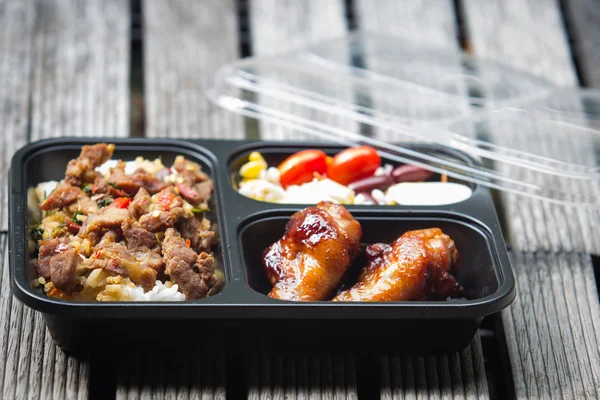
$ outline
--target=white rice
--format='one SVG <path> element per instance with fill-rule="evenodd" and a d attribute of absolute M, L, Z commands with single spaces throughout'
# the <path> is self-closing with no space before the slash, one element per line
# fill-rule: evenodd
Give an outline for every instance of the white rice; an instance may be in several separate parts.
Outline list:
<path fill-rule="evenodd" d="M 134 288 L 127 286 L 123 289 L 133 301 L 185 301 L 185 295 L 178 291 L 178 284 L 170 285 L 170 280 L 165 284 L 157 280 L 155 285 L 149 292 L 144 292 L 143 288 L 139 286 L 135 286 Z"/>
<path fill-rule="evenodd" d="M 43 182 L 38 184 L 35 190 L 35 193 L 37 197 L 39 202 L 42 202 L 45 198 L 49 196 L 52 191 L 56 188 L 59 183 L 58 181 L 46 181 L 48 182 Z"/>
<path fill-rule="evenodd" d="M 160 281 L 156 281 L 155 285 L 149 292 L 144 292 L 144 288 L 134 285 L 127 277 L 118 283 L 111 283 L 107 284 L 102 291 L 97 295 L 96 300 L 101 301 L 133 301 L 137 302 L 152 301 L 185 301 L 185 294 L 178 292 L 178 284 L 171 284 L 170 280 L 164 284 Z"/>

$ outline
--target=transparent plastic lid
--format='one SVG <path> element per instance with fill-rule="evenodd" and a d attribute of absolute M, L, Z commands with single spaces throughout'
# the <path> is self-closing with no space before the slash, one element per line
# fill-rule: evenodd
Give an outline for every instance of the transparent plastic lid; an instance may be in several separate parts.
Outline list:
<path fill-rule="evenodd" d="M 600 157 L 600 92 L 558 89 L 547 82 L 520 71 L 461 53 L 425 47 L 397 38 L 361 33 L 356 33 L 344 38 L 315 45 L 292 53 L 270 58 L 250 58 L 222 67 L 209 94 L 211 100 L 225 109 L 294 132 L 294 136 L 352 144 L 370 145 L 388 153 L 393 160 L 416 165 L 463 180 L 555 203 L 600 208 L 600 176 L 598 168 Z M 433 143 L 458 149 L 478 159 L 481 165 L 471 166 L 461 162 L 411 150 L 402 145 L 410 142 Z"/>

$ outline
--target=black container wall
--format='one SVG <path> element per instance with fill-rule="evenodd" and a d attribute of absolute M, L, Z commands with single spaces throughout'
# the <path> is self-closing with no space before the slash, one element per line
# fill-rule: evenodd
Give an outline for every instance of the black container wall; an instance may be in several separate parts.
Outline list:
<path fill-rule="evenodd" d="M 244 197 L 235 191 L 236 172 L 252 150 L 258 150 L 274 163 L 297 151 L 310 146 L 296 143 L 111 139 L 116 145 L 115 158 L 130 159 L 139 156 L 154 158 L 160 155 L 167 164 L 179 153 L 200 162 L 215 182 L 211 219 L 218 223 L 222 247 L 217 251 L 226 283 L 221 292 L 205 299 L 175 303 L 123 303 L 73 302 L 49 298 L 40 290 L 31 286 L 30 281 L 35 278 L 35 271 L 29 268 L 27 249 L 29 222 L 27 214 L 27 188 L 43 181 L 62 178 L 68 160 L 77 156 L 82 145 L 105 141 L 101 138 L 69 138 L 43 141 L 26 146 L 14 155 L 10 178 L 10 270 L 13 293 L 22 301 L 43 314 L 52 336 L 61 348 L 75 352 L 90 352 L 91 339 L 122 340 L 125 332 L 142 329 L 148 333 L 147 340 L 172 338 L 179 341 L 186 333 L 192 336 L 199 331 L 219 337 L 226 331 L 241 335 L 259 332 L 276 348 L 316 349 L 320 347 L 342 350 L 366 335 L 378 335 L 380 347 L 368 351 L 433 352 L 458 350 L 466 346 L 475 333 L 482 318 L 507 306 L 514 297 L 514 280 L 489 190 L 473 185 L 473 196 L 462 202 L 446 206 L 426 207 L 382 206 L 346 206 L 363 227 L 363 242 L 391 241 L 407 230 L 438 226 L 454 239 L 461 254 L 462 264 L 458 279 L 466 287 L 467 299 L 442 302 L 355 303 L 310 302 L 298 303 L 275 300 L 266 296 L 269 287 L 260 263 L 260 251 L 284 234 L 284 226 L 290 215 L 306 206 L 269 204 Z M 415 146 L 420 151 L 432 152 L 467 162 L 473 162 L 463 154 L 437 147 Z M 319 144 L 326 152 L 333 153 L 340 150 L 339 146 Z M 435 337 L 437 332 L 444 332 L 444 340 Z"/>

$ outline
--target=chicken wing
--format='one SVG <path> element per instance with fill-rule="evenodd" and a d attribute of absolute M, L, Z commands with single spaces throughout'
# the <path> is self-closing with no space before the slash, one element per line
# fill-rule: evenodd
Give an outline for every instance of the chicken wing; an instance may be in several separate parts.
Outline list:
<path fill-rule="evenodd" d="M 462 287 L 453 276 L 458 271 L 459 254 L 452 239 L 437 228 L 411 231 L 405 233 L 390 245 L 378 243 L 367 247 L 366 254 L 368 261 L 356 284 L 350 289 L 340 292 L 332 301 L 397 301 L 445 299 L 449 297 L 460 297 L 464 295 L 464 291 Z"/>
<path fill-rule="evenodd" d="M 269 295 L 273 298 L 298 301 L 316 301 L 329 299 L 338 287 L 344 274 L 360 250 L 361 226 L 344 207 L 328 202 L 322 202 L 313 207 L 309 207 L 293 214 L 286 227 L 286 232 L 282 238 L 267 248 L 263 254 L 263 263 L 273 288 Z"/>

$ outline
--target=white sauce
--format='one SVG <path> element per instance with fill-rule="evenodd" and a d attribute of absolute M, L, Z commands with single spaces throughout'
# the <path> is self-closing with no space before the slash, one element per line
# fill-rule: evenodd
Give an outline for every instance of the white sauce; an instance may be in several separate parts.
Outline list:
<path fill-rule="evenodd" d="M 410 183 L 406 182 L 391 186 L 386 192 L 385 199 L 389 202 L 395 202 L 402 205 L 443 205 L 457 203 L 466 200 L 472 195 L 472 191 L 468 186 L 456 183 L 448 182 L 424 182 Z"/>

